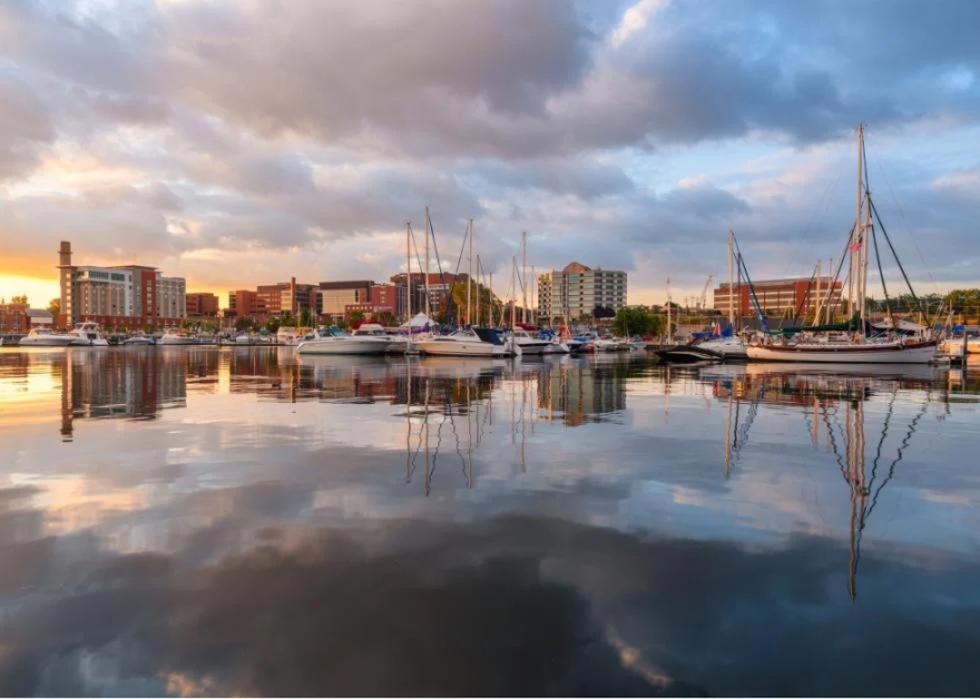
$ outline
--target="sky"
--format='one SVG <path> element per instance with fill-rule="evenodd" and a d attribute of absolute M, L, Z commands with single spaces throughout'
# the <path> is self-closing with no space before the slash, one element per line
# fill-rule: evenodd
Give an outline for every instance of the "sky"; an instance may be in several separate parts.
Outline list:
<path fill-rule="evenodd" d="M 404 268 L 405 223 L 421 229 L 428 204 L 444 265 L 454 269 L 467 219 L 474 218 L 477 250 L 501 294 L 523 231 L 528 233 L 528 265 L 541 272 L 575 261 L 629 272 L 629 303 L 662 302 L 669 277 L 673 297 L 699 296 L 708 276 L 726 278 L 726 231 L 734 228 L 753 278 L 811 275 L 815 261 L 840 257 L 853 215 L 856 182 L 855 127 L 865 122 L 871 193 L 917 291 L 980 286 L 980 4 L 973 2 L 782 2 L 643 0 L 633 3 L 417 0 L 403 4 L 384 1 L 50 1 L 6 0 L 0 11 L 0 298 L 26 292 L 37 306 L 56 295 L 57 241 L 71 240 L 77 264 L 148 264 L 188 279 L 188 289 L 219 292 L 297 277 L 300 282 L 388 277 Z M 882 261 L 891 290 L 900 282 L 894 262 Z"/>

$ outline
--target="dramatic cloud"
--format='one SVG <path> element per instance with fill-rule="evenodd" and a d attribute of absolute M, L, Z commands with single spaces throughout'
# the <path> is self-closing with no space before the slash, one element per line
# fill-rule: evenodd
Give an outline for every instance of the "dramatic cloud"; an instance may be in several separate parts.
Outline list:
<path fill-rule="evenodd" d="M 470 216 L 487 232 L 482 258 L 505 267 L 521 229 L 535 241 L 529 255 L 539 268 L 561 266 L 571 258 L 630 270 L 633 301 L 650 301 L 668 273 L 689 290 L 723 266 L 723 233 L 731 225 L 744 237 L 757 268 L 807 273 L 815 255 L 834 255 L 847 228 L 854 125 L 867 121 L 872 159 L 889 175 L 910 236 L 933 238 L 935 255 L 914 272 L 922 282 L 974 283 L 966 267 L 944 269 L 943 248 L 956 249 L 971 234 L 978 195 L 962 180 L 978 166 L 968 158 L 980 130 L 980 10 L 972 2 L 874 4 L 732 2 L 684 3 L 656 0 L 599 7 L 561 2 L 458 3 L 435 0 L 398 5 L 384 2 L 146 2 L 123 5 L 16 1 L 0 5 L 0 244 L 5 252 L 0 274 L 50 275 L 52 240 L 71 238 L 82 259 L 95 261 L 139 257 L 210 287 L 250 284 L 295 273 L 309 280 L 358 272 L 385 279 L 401 263 L 390 242 L 430 204 L 449 258 Z M 222 250 L 252 254 L 233 269 L 200 269 L 194 262 Z M 375 258 L 375 266 L 338 263 L 353 241 Z M 906 166 L 931 146 L 941 153 Z"/>

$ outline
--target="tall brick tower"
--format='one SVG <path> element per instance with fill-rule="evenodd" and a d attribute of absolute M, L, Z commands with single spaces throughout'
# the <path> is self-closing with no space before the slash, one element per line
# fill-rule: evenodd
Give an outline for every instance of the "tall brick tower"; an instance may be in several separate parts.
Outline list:
<path fill-rule="evenodd" d="M 73 285 L 73 274 L 74 268 L 71 263 L 72 252 L 70 241 L 61 241 L 59 251 L 60 303 L 60 315 L 55 321 L 61 328 L 74 322 Z"/>

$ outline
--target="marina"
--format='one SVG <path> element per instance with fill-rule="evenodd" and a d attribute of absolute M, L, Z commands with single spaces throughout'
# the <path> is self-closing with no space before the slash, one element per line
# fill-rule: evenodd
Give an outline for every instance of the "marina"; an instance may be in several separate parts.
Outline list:
<path fill-rule="evenodd" d="M 883 366 L 765 363 L 660 364 L 647 352 L 507 358 L 303 355 L 291 347 L 176 347 L 0 348 L 0 437 L 7 465 L 0 486 L 6 568 L 3 599 L 4 686 L 20 694 L 164 694 L 179 682 L 218 694 L 463 694 L 473 680 L 500 693 L 839 694 L 970 694 L 977 678 L 967 659 L 980 651 L 978 572 L 980 483 L 970 455 L 980 449 L 980 373 L 926 365 Z M 451 668 L 433 672 L 432 659 L 449 654 Z"/>

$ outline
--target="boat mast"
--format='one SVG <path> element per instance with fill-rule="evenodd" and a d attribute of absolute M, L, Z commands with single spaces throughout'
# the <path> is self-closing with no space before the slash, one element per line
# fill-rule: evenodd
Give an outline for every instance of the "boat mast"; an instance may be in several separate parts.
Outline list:
<path fill-rule="evenodd" d="M 425 311 L 427 317 L 431 317 L 429 281 L 429 269 L 430 265 L 429 254 L 429 238 L 430 222 L 429 207 L 425 206 L 425 251 L 424 287 L 425 295 Z"/>
<path fill-rule="evenodd" d="M 516 256 L 512 256 L 512 290 L 511 313 L 511 329 L 513 332 L 516 328 L 516 277 L 517 269 Z"/>
<path fill-rule="evenodd" d="M 667 342 L 670 343 L 672 335 L 671 330 L 672 315 L 671 302 L 670 290 L 669 286 L 671 278 L 667 277 L 667 286 L 666 290 L 667 294 Z"/>
<path fill-rule="evenodd" d="M 733 264 L 734 248 L 733 241 L 734 235 L 733 231 L 729 228 L 728 245 L 728 317 L 729 323 L 734 333 L 734 281 Z"/>
<path fill-rule="evenodd" d="M 410 322 L 412 315 L 411 310 L 411 223 L 407 221 L 406 226 L 406 306 L 406 320 Z"/>
<path fill-rule="evenodd" d="M 864 176 L 864 141 L 863 124 L 859 124 L 858 131 L 859 150 L 858 154 L 859 194 L 858 223 L 861 233 L 860 268 L 860 281 L 861 285 L 860 292 L 862 333 L 863 335 L 867 301 L 867 280 L 869 257 L 870 206 L 866 205 L 867 195 L 867 183 Z M 867 218 L 866 222 L 862 219 Z"/>
<path fill-rule="evenodd" d="M 822 308 L 821 283 L 821 263 L 819 259 L 816 264 L 815 277 L 816 288 L 815 291 L 815 310 L 814 325 L 819 325 Z M 808 316 L 804 311 L 804 319 Z"/>
<path fill-rule="evenodd" d="M 523 307 L 522 308 L 522 321 L 525 325 L 527 322 L 527 305 L 528 301 L 527 296 L 526 259 L 526 255 L 527 235 L 526 231 L 522 231 L 522 262 L 520 275 L 522 290 Z"/>
<path fill-rule="evenodd" d="M 467 310 L 466 317 L 467 325 L 473 326 L 472 315 L 472 295 L 473 255 L 473 237 L 474 233 L 473 218 L 469 219 L 468 234 L 468 265 L 467 288 Z"/>

